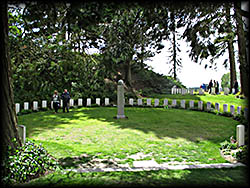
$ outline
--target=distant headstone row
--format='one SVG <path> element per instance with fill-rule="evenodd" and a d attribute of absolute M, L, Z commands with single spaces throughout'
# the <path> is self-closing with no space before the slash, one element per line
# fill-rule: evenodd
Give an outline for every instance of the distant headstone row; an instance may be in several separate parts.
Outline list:
<path fill-rule="evenodd" d="M 236 110 L 234 105 L 230 105 L 229 109 L 227 104 L 223 104 L 223 112 L 228 112 L 232 114 L 232 115 L 237 114 L 241 114 L 241 106 L 238 106 Z M 128 99 L 128 104 L 131 106 L 137 105 L 138 106 L 143 106 L 144 104 L 143 99 L 137 99 L 137 101 L 136 101 L 132 98 Z M 180 107 L 184 109 L 187 108 L 191 109 L 194 108 L 194 101 L 192 100 L 189 101 L 189 107 L 187 107 L 186 102 L 185 100 L 181 100 L 180 103 Z M 160 106 L 160 100 L 158 99 L 154 99 L 154 104 L 152 105 L 152 99 L 147 98 L 149 99 L 146 99 L 146 106 L 154 106 L 155 107 Z M 168 99 L 164 99 L 163 102 L 162 106 L 176 107 L 177 105 L 177 100 L 173 99 L 171 104 L 167 104 L 169 103 Z M 31 109 L 35 111 L 38 111 L 38 101 L 33 101 L 33 104 Z M 212 109 L 212 103 L 207 101 L 206 106 L 207 111 L 211 111 Z M 24 110 L 28 110 L 31 108 L 30 107 L 28 102 L 24 102 L 23 108 Z M 198 109 L 201 110 L 204 108 L 203 101 L 198 101 Z M 16 109 L 16 113 L 20 112 L 21 108 L 20 103 L 16 103 L 15 105 Z M 77 105 L 79 106 L 83 106 L 83 100 L 84 99 L 81 98 L 77 99 Z M 106 106 L 110 106 L 110 102 L 109 98 L 105 98 L 104 101 L 104 105 Z M 89 108 L 92 104 L 92 102 L 91 98 L 87 98 L 86 104 Z M 42 108 L 48 108 L 46 100 L 42 100 Z M 96 97 L 95 104 L 100 106 L 101 104 L 101 99 Z M 215 110 L 220 111 L 220 105 L 219 103 L 215 103 Z M 71 107 L 75 105 L 74 100 L 75 99 L 70 99 L 69 104 Z M 247 108 L 245 108 L 244 111 L 244 115 L 247 119 Z M 50 108 L 53 109 L 53 104 L 51 100 Z M 61 107 L 62 105 L 62 99 L 61 101 Z M 124 100 L 124 105 L 125 103 L 125 98 Z"/>
<path fill-rule="evenodd" d="M 204 90 L 201 88 L 197 89 L 193 89 L 179 88 L 173 87 L 171 90 L 171 94 L 175 95 L 176 94 L 180 94 L 185 95 L 187 94 L 194 95 L 194 92 L 199 92 L 199 95 L 203 95 L 204 94 Z M 225 91 L 224 92 L 224 95 L 228 95 L 230 91 L 229 88 L 224 88 L 224 90 L 221 88 L 220 87 L 219 92 Z M 211 94 L 215 95 L 216 94 L 215 92 L 215 88 L 213 88 L 212 87 Z M 234 88 L 232 92 L 234 93 Z"/>

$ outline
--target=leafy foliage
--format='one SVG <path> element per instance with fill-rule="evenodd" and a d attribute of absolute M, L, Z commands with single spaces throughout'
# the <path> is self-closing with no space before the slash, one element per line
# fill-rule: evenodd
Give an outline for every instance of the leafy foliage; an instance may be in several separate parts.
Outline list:
<path fill-rule="evenodd" d="M 48 153 L 40 144 L 39 146 L 30 141 L 28 141 L 24 146 L 20 147 L 13 151 L 14 150 L 9 149 L 7 153 L 3 155 L 3 160 L 1 161 L 1 165 L 2 171 L 1 178 L 4 184 L 7 185 L 11 185 L 19 183 L 27 182 L 31 179 L 36 178 L 44 174 L 49 171 L 52 171 L 58 168 L 59 168 L 58 164 Z"/>

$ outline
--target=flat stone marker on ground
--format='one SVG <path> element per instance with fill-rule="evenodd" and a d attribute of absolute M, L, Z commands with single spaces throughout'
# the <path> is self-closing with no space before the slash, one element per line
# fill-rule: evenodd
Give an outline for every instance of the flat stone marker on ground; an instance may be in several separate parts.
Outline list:
<path fill-rule="evenodd" d="M 100 106 L 100 98 L 96 98 L 96 104 Z"/>
<path fill-rule="evenodd" d="M 189 107 L 190 109 L 194 108 L 194 102 L 195 101 L 191 100 L 189 102 Z"/>
<path fill-rule="evenodd" d="M 117 114 L 116 118 L 118 119 L 122 119 L 126 118 L 125 114 L 124 113 L 124 103 L 125 105 L 124 100 L 124 84 L 123 80 L 119 80 L 118 82 L 117 91 Z"/>
<path fill-rule="evenodd" d="M 87 98 L 87 106 L 91 106 L 91 98 Z"/>
<path fill-rule="evenodd" d="M 15 104 L 16 114 L 20 112 L 20 103 L 17 103 Z"/>
<path fill-rule="evenodd" d="M 38 110 L 38 101 L 33 101 L 33 110 L 36 111 Z"/>
<path fill-rule="evenodd" d="M 218 112 L 219 110 L 220 112 L 219 103 L 215 103 L 215 108 Z"/>
<path fill-rule="evenodd" d="M 235 106 L 234 105 L 230 105 L 230 111 L 233 116 L 235 112 Z"/>
<path fill-rule="evenodd" d="M 131 98 L 129 100 L 129 105 L 133 106 L 134 100 L 135 99 Z"/>
<path fill-rule="evenodd" d="M 151 106 L 151 99 L 147 99 L 147 106 Z"/>
<path fill-rule="evenodd" d="M 24 110 L 28 110 L 29 108 L 29 103 L 28 102 L 24 102 Z"/>
<path fill-rule="evenodd" d="M 47 101 L 46 100 L 42 100 L 42 108 L 47 108 Z"/>
<path fill-rule="evenodd" d="M 223 104 L 223 112 L 228 112 L 228 104 Z"/>
<path fill-rule="evenodd" d="M 236 139 L 239 147 L 240 146 L 241 146 L 245 144 L 245 126 L 243 125 L 237 125 L 236 132 Z"/>
<path fill-rule="evenodd" d="M 108 106 L 109 104 L 109 98 L 105 98 L 105 106 Z"/>
<path fill-rule="evenodd" d="M 74 99 L 70 99 L 69 103 L 71 103 L 69 105 L 70 107 L 74 106 Z"/>
<path fill-rule="evenodd" d="M 237 114 L 239 114 L 240 116 L 241 112 L 241 106 L 238 106 L 237 109 Z"/>
<path fill-rule="evenodd" d="M 155 99 L 154 104 L 155 108 L 157 106 L 159 106 L 159 99 Z"/>
<path fill-rule="evenodd" d="M 163 106 L 167 106 L 168 104 L 168 99 L 164 99 L 164 103 Z"/>
<path fill-rule="evenodd" d="M 138 106 L 141 106 L 142 104 L 142 99 L 137 99 Z"/>
<path fill-rule="evenodd" d="M 181 100 L 181 108 L 184 108 L 185 110 L 185 100 Z"/>
<path fill-rule="evenodd" d="M 78 106 L 83 106 L 83 100 L 84 99 L 80 98 L 78 100 Z"/>
<path fill-rule="evenodd" d="M 26 127 L 23 125 L 19 125 L 17 126 L 18 128 L 18 132 L 20 137 L 23 144 L 25 144 L 26 140 Z"/>

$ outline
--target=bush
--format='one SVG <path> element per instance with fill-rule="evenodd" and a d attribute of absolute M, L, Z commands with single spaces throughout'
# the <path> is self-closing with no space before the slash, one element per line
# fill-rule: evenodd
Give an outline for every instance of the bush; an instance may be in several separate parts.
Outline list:
<path fill-rule="evenodd" d="M 25 145 L 14 150 L 13 150 L 9 148 L 2 160 L 1 163 L 2 172 L 1 175 L 1 179 L 4 185 L 11 185 L 19 183 L 23 183 L 28 181 L 34 178 L 36 178 L 44 174 L 48 171 L 57 169 L 59 166 L 55 159 L 52 158 L 48 153 L 41 145 L 41 143 L 39 146 L 29 141 L 25 144 Z"/>

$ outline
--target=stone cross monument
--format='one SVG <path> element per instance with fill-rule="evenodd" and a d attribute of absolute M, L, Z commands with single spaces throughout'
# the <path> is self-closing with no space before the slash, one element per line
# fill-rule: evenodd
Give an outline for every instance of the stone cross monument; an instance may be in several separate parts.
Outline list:
<path fill-rule="evenodd" d="M 118 82 L 117 93 L 117 114 L 116 118 L 119 119 L 123 119 L 127 117 L 124 114 L 124 84 L 123 80 L 119 80 Z"/>

